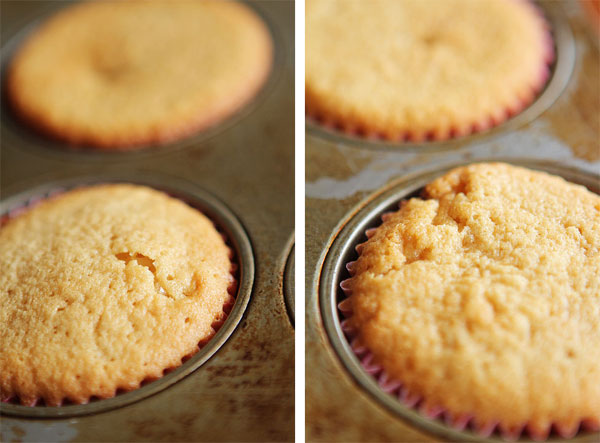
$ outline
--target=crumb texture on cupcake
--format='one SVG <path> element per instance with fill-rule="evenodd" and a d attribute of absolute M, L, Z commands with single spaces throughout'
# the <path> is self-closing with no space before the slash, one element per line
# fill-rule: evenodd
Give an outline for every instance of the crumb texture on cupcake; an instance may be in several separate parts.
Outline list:
<path fill-rule="evenodd" d="M 548 75 L 548 65 L 553 56 L 551 37 L 542 16 L 529 2 L 514 0 L 449 0 L 434 2 L 415 0 L 377 0 L 368 2 L 357 0 L 306 0 L 306 105 L 308 115 L 341 127 L 346 131 L 378 136 L 394 140 L 408 138 L 418 141 L 429 137 L 440 139 L 462 135 L 497 124 L 529 104 L 545 83 Z"/>
<path fill-rule="evenodd" d="M 43 132 L 69 143 L 121 149 L 170 141 L 203 129 L 229 116 L 252 98 L 266 79 L 272 63 L 272 41 L 267 27 L 253 10 L 239 2 L 206 0 L 130 0 L 86 2 L 66 8 L 52 17 L 28 38 L 11 63 L 8 73 L 8 95 L 17 114 Z"/>
<path fill-rule="evenodd" d="M 93 396 L 102 398 L 114 396 L 117 389 L 129 390 L 137 388 L 142 381 L 161 377 L 165 369 L 180 366 L 182 358 L 197 352 L 199 343 L 215 334 L 211 324 L 223 318 L 223 306 L 232 300 L 227 290 L 233 279 L 228 248 L 210 220 L 193 208 L 156 190 L 137 185 L 117 184 L 82 188 L 45 201 L 9 222 L 0 231 L 0 393 L 4 401 L 16 397 L 24 404 L 34 404 L 40 398 L 48 405 L 59 405 L 66 399 L 76 403 L 85 403 Z"/>
<path fill-rule="evenodd" d="M 403 203 L 400 210 L 390 215 L 363 246 L 348 283 L 353 314 L 350 320 L 360 342 L 372 352 L 375 359 L 391 377 L 402 382 L 408 390 L 421 396 L 426 405 L 443 408 L 454 416 L 473 416 L 478 423 L 499 423 L 502 429 L 516 429 L 525 425 L 543 435 L 552 423 L 575 431 L 582 420 L 599 423 L 600 417 L 600 196 L 555 176 L 505 164 L 474 164 L 453 170 L 425 187 L 424 198 L 413 198 Z"/>

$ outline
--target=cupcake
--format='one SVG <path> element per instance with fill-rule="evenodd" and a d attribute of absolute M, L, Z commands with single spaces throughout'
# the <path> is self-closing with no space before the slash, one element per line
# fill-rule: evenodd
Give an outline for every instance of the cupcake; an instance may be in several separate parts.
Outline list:
<path fill-rule="evenodd" d="M 234 301 L 228 291 L 234 282 L 231 272 L 230 251 L 209 219 L 181 201 L 144 186 L 115 184 L 80 188 L 43 201 L 8 221 L 0 231 L 0 395 L 3 401 L 15 401 L 32 406 L 39 402 L 49 406 L 58 406 L 67 401 L 78 404 L 86 403 L 92 398 L 112 398 L 118 390 L 128 391 L 139 387 L 141 383 L 162 377 L 164 371 L 177 367 L 215 333 L 214 327 L 226 316 L 224 309 Z"/>
<path fill-rule="evenodd" d="M 86 2 L 65 8 L 40 26 L 25 42 L 9 65 L 7 80 L 8 97 L 15 112 L 24 122 L 50 136 L 71 144 L 84 145 L 106 149 L 129 149 L 172 141 L 204 129 L 228 117 L 252 99 L 267 77 L 272 63 L 272 41 L 267 27 L 254 11 L 242 3 L 208 0 L 199 1 L 179 0 L 129 0 Z"/>
<path fill-rule="evenodd" d="M 546 438 L 552 427 L 565 438 L 574 434 L 581 425 L 593 430 L 600 427 L 600 243 L 600 197 L 585 188 L 548 174 L 499 163 L 482 164 L 456 168 L 425 187 L 424 196 L 403 201 L 399 211 L 385 215 L 382 225 L 367 232 L 368 241 L 358 246 L 359 258 L 347 266 L 352 277 L 341 284 L 348 297 L 340 306 L 349 318 L 343 323 L 363 361 L 388 389 L 398 394 L 402 400 L 434 417 L 443 413 L 453 426 L 462 428 L 469 423 L 482 435 L 498 430 L 506 437 L 518 437 L 524 428 L 534 438 Z"/>
<path fill-rule="evenodd" d="M 553 45 L 547 24 L 539 12 L 529 2 L 514 0 L 450 0 L 431 2 L 416 0 L 377 0 L 369 2 L 354 0 L 306 0 L 306 110 L 308 116 L 348 133 L 378 137 L 392 141 L 442 140 L 483 130 L 498 124 L 527 106 L 544 86 L 549 74 L 549 64 L 553 58 Z"/>

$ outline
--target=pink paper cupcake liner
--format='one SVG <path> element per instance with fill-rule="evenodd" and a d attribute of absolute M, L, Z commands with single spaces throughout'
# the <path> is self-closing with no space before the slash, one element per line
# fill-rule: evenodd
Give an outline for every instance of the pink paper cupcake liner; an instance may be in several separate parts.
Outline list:
<path fill-rule="evenodd" d="M 368 348 L 360 342 L 357 331 L 352 327 L 349 320 L 353 314 L 350 299 L 351 291 L 349 283 L 354 273 L 356 261 L 346 263 L 346 268 L 351 277 L 341 281 L 339 285 L 346 298 L 337 304 L 341 320 L 340 324 L 353 352 L 358 358 L 363 369 L 376 380 L 380 388 L 386 393 L 392 396 L 408 408 L 416 410 L 425 417 L 432 420 L 437 419 L 442 421 L 451 428 L 458 431 L 469 429 L 481 437 L 488 437 L 496 432 L 505 440 L 514 441 L 525 435 L 536 441 L 545 441 L 553 431 L 562 438 L 571 438 L 581 431 L 600 431 L 600 420 L 587 418 L 567 426 L 555 423 L 545 428 L 536 427 L 528 423 L 524 423 L 517 427 L 505 427 L 498 421 L 479 422 L 475 413 L 459 415 L 455 415 L 440 405 L 432 404 L 416 392 L 412 392 L 401 380 L 395 379 L 388 374 L 383 367 L 374 361 L 374 356 Z M 366 238 L 372 238 L 377 228 L 370 228 L 365 231 Z M 382 214 L 380 218 L 384 223 L 394 212 L 387 212 Z M 363 248 L 364 242 L 355 246 L 356 252 L 360 255 Z M 398 206 L 402 206 L 404 201 L 401 201 Z"/>
<path fill-rule="evenodd" d="M 392 135 L 369 129 L 364 125 L 354 122 L 345 122 L 321 111 L 311 104 L 310 96 L 306 100 L 306 117 L 316 125 L 333 132 L 338 132 L 347 136 L 362 138 L 374 141 L 397 143 L 410 142 L 414 143 L 446 141 L 483 132 L 496 127 L 525 110 L 537 97 L 545 87 L 551 75 L 551 67 L 555 59 L 554 41 L 551 28 L 542 10 L 529 0 L 522 0 L 531 8 L 542 23 L 544 34 L 543 63 L 540 68 L 538 76 L 524 95 L 515 97 L 515 101 L 476 121 L 461 125 L 456 124 L 447 131 L 441 131 L 434 128 L 426 132 L 404 131 Z"/>
<path fill-rule="evenodd" d="M 212 330 L 209 336 L 201 340 L 198 344 L 198 348 L 192 353 L 182 357 L 180 365 L 167 368 L 163 370 L 162 376 L 164 376 L 183 365 L 210 341 L 223 325 L 227 319 L 232 309 L 236 299 L 239 279 L 238 272 L 239 268 L 234 251 L 231 247 L 229 239 L 225 233 L 213 222 L 214 226 L 220 234 L 228 248 L 228 254 L 231 264 L 230 271 L 232 279 L 227 289 L 230 298 L 224 303 L 222 314 L 211 325 Z M 0 214 L 0 228 L 4 227 L 10 220 L 14 219 L 43 202 L 57 197 L 69 191 L 90 186 L 91 185 L 84 185 L 67 188 L 58 187 L 41 195 L 37 195 L 32 197 L 25 203 L 9 210 L 8 212 Z M 85 404 L 90 402 L 114 397 L 140 388 L 162 377 L 146 377 L 137 387 L 130 389 L 118 388 L 112 397 L 101 397 L 92 396 L 85 402 L 75 403 L 65 398 L 61 403 L 55 406 L 61 406 L 77 404 Z M 42 398 L 38 398 L 31 401 L 25 401 L 17 396 L 0 398 L 1 402 L 5 403 L 18 404 L 31 407 L 42 407 L 46 406 Z M 198 210 L 194 205 L 182 199 L 177 195 L 166 193 L 172 197 L 180 199 L 190 206 Z"/>

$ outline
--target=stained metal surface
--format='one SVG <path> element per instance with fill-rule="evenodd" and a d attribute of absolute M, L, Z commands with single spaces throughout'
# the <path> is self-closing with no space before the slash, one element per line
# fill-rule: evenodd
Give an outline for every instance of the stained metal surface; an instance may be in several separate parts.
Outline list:
<path fill-rule="evenodd" d="M 94 176 L 101 180 L 116 176 L 134 181 L 140 176 L 155 180 L 204 201 L 208 195 L 223 203 L 243 227 L 251 244 L 255 265 L 253 289 L 245 313 L 239 312 L 239 324 L 218 350 L 200 366 L 171 385 L 139 401 L 110 410 L 77 417 L 45 419 L 0 416 L 1 441 L 289 441 L 293 439 L 294 417 L 294 331 L 288 317 L 281 289 L 281 266 L 275 258 L 288 254 L 294 219 L 293 169 L 294 165 L 294 137 L 293 1 L 258 1 L 248 2 L 266 19 L 276 40 L 274 72 L 265 88 L 246 109 L 207 133 L 184 141 L 185 146 L 170 145 L 150 150 L 124 154 L 109 154 L 67 151 L 21 127 L 26 140 L 4 124 L 10 121 L 5 106 L 2 111 L 0 198 L 4 201 L 22 192 L 29 192 L 36 187 L 84 176 Z M 48 7 L 60 7 L 64 2 L 4 1 L 0 2 L 3 46 L 18 29 L 26 26 Z"/>
<path fill-rule="evenodd" d="M 424 419 L 412 410 L 405 409 L 392 398 L 381 394 L 378 386 L 364 372 L 350 352 L 339 328 L 334 300 L 340 276 L 340 264 L 348 259 L 350 244 L 364 234 L 364 228 L 375 222 L 377 215 L 404 195 L 418 189 L 450 165 L 489 160 L 520 162 L 526 157 L 528 167 L 549 170 L 575 182 L 581 182 L 597 192 L 600 185 L 600 57 L 582 11 L 576 3 L 566 2 L 540 2 L 544 8 L 551 7 L 569 24 L 575 40 L 573 69 L 562 92 L 540 115 L 529 121 L 513 121 L 494 130 L 493 134 L 469 137 L 451 142 L 447 149 L 437 149 L 401 148 L 371 149 L 368 142 L 349 142 L 344 138 L 323 137 L 309 129 L 307 136 L 306 163 L 306 404 L 307 440 L 313 442 L 330 441 L 400 441 L 411 442 L 453 440 L 462 441 L 483 439 L 469 433 L 458 433 L 442 423 Z M 600 434 L 582 433 L 572 441 L 599 441 Z"/>

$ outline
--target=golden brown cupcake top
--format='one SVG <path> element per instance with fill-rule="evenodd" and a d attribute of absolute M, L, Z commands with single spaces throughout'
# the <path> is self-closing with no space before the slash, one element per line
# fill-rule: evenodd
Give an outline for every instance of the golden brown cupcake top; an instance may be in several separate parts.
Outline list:
<path fill-rule="evenodd" d="M 349 283 L 353 315 L 350 320 L 359 333 L 359 339 L 388 373 L 413 392 L 422 396 L 427 405 L 440 406 L 455 416 L 473 414 L 478 422 L 489 423 L 498 420 L 501 426 L 511 429 L 527 424 L 541 432 L 554 422 L 564 427 L 577 426 L 582 419 L 600 420 L 600 217 L 600 197 L 584 188 L 551 175 L 505 164 L 473 164 L 453 170 L 425 187 L 425 199 L 413 198 L 404 202 L 400 210 L 390 215 L 363 246 Z"/>
<path fill-rule="evenodd" d="M 417 0 L 306 0 L 306 104 L 308 114 L 338 125 L 345 130 L 375 134 L 394 140 L 408 136 L 415 141 L 429 136 L 438 139 L 469 133 L 473 126 L 483 129 L 504 120 L 509 112 L 517 112 L 529 103 L 545 82 L 553 47 L 544 20 L 529 2 L 512 0 L 447 0 L 434 2 Z"/>
<path fill-rule="evenodd" d="M 227 289 L 232 281 L 228 248 L 210 220 L 193 208 L 156 190 L 136 185 L 119 184 L 97 186 L 75 190 L 46 201 L 10 221 L 0 232 L 0 389 L 3 400 L 16 396 L 25 404 L 30 404 L 41 398 L 49 405 L 58 405 L 65 399 L 84 404 L 91 396 L 112 397 L 117 389 L 136 389 L 143 380 L 161 377 L 164 369 L 179 366 L 182 358 L 196 352 L 199 343 L 215 334 L 211 324 L 223 317 L 223 305 L 231 299 Z"/>
<path fill-rule="evenodd" d="M 265 80 L 270 69 L 272 56 L 272 43 L 267 27 L 253 10 L 239 2 L 207 0 L 130 0 L 84 2 L 64 9 L 51 18 L 30 36 L 11 63 L 8 75 L 8 93 L 16 111 L 29 123 L 50 135 L 70 143 L 121 149 L 133 148 L 137 145 L 166 142 L 205 128 L 228 116 L 250 100 Z"/>

